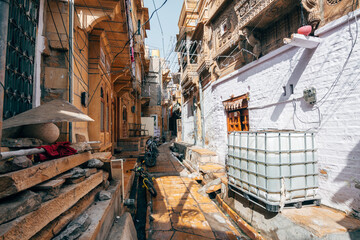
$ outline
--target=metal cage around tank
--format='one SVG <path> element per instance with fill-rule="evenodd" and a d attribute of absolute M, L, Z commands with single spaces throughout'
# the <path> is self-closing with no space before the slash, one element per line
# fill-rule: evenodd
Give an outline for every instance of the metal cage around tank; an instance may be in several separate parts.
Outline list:
<path fill-rule="evenodd" d="M 274 212 L 278 211 L 281 205 L 292 204 L 299 206 L 304 202 L 310 202 L 319 204 L 319 198 L 317 194 L 318 184 L 318 174 L 314 133 L 306 132 L 282 131 L 260 131 L 258 132 L 233 132 L 228 135 L 228 143 L 227 170 L 229 181 L 229 188 L 258 204 Z"/>

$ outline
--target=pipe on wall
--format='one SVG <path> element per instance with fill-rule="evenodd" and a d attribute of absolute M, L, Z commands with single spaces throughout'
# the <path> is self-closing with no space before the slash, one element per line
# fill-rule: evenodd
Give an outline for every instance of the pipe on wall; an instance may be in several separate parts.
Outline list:
<path fill-rule="evenodd" d="M 8 27 L 9 5 L 9 1 L 11 0 L 1 0 L 0 3 L 1 14 L 0 15 L 0 85 L 1 83 L 0 92 L 0 140 L 2 136 L 3 111 L 4 101 L 4 96 L 5 88 L 4 90 L 5 80 L 5 68 L 6 60 L 7 38 Z"/>
<path fill-rule="evenodd" d="M 72 105 L 73 101 L 73 74 L 74 76 L 73 67 L 73 39 L 74 19 L 74 0 L 69 0 L 69 101 Z M 69 141 L 72 142 L 72 133 L 73 135 L 72 126 L 72 122 L 69 122 Z"/>

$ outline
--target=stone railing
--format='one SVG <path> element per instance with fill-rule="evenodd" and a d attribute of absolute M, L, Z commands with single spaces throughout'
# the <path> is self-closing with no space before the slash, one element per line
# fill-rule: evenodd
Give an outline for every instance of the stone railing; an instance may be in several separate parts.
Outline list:
<path fill-rule="evenodd" d="M 238 17 L 239 23 L 238 28 L 240 29 L 247 25 L 251 20 L 264 12 L 272 3 L 276 2 L 276 0 L 241 0 L 235 5 L 234 9 Z"/>
<path fill-rule="evenodd" d="M 188 64 L 184 70 L 182 74 L 181 80 L 181 84 L 182 86 L 187 85 L 189 80 L 192 81 L 193 78 L 198 76 L 197 70 L 198 66 L 198 64 Z"/>

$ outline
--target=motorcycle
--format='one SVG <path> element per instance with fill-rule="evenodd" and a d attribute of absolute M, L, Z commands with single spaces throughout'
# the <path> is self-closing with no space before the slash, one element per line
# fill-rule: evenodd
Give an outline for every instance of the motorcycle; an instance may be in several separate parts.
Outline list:
<path fill-rule="evenodd" d="M 152 167 L 156 165 L 156 160 L 159 154 L 159 152 L 157 148 L 157 144 L 155 140 L 151 137 L 147 140 L 146 144 L 145 161 L 145 165 L 149 167 Z"/>

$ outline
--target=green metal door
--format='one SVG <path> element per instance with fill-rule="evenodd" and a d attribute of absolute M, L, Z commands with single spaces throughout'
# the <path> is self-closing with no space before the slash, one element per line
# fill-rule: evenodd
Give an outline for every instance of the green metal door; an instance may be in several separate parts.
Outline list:
<path fill-rule="evenodd" d="M 7 44 L 5 83 L 4 107 L 3 116 L 6 119 L 32 108 L 34 72 L 34 68 L 36 33 L 39 5 L 38 0 L 10 0 L 9 13 L 8 35 Z"/>

